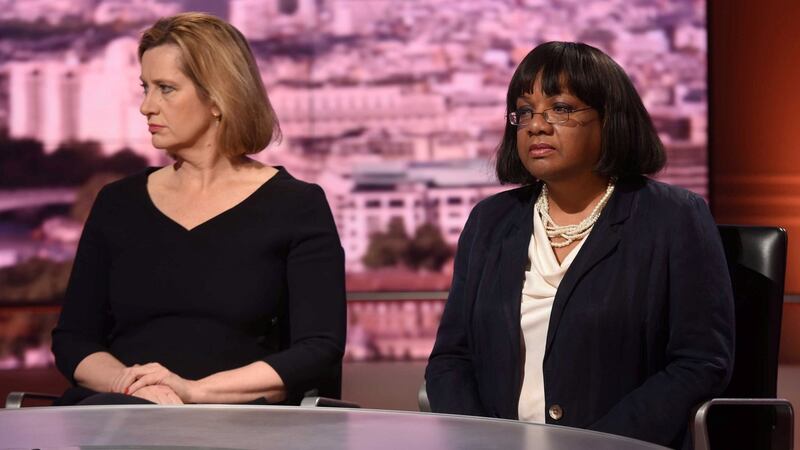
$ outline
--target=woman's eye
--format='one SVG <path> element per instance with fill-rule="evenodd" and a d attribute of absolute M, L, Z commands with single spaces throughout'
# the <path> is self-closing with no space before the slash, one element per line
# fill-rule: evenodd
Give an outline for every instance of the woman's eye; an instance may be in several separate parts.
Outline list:
<path fill-rule="evenodd" d="M 145 83 L 141 83 L 140 85 L 142 89 L 145 94 L 147 93 L 148 89 L 147 85 Z"/>
<path fill-rule="evenodd" d="M 556 105 L 551 109 L 556 113 L 569 113 L 573 111 L 575 109 L 568 105 Z"/>
<path fill-rule="evenodd" d="M 162 93 L 166 94 L 171 92 L 174 91 L 174 88 L 170 86 L 166 85 L 159 85 L 159 89 L 160 89 Z"/>
<path fill-rule="evenodd" d="M 530 115 L 533 111 L 530 107 L 521 107 L 516 110 L 517 115 L 521 117 Z"/>

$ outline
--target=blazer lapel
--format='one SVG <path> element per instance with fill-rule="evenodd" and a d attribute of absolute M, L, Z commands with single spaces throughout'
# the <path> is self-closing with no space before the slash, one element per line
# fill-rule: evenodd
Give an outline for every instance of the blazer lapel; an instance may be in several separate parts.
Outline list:
<path fill-rule="evenodd" d="M 531 204 L 530 212 L 522 213 L 519 221 L 510 228 L 508 233 L 504 238 L 501 245 L 498 271 L 500 282 L 499 288 L 503 309 L 506 314 L 505 318 L 511 325 L 516 323 L 517 327 L 509 327 L 509 331 L 518 328 L 520 317 L 520 302 L 529 244 L 532 233 L 533 208 Z M 518 336 L 515 332 L 511 339 L 518 345 Z"/>
<path fill-rule="evenodd" d="M 521 350 L 520 339 L 520 312 L 521 294 L 524 281 L 524 274 L 528 253 L 528 247 L 532 236 L 533 218 L 533 202 L 537 197 L 541 186 L 534 186 L 529 197 L 521 198 L 517 209 L 508 216 L 508 227 L 500 244 L 497 272 L 499 280 L 498 291 L 498 300 L 505 324 L 504 330 L 507 335 L 510 354 L 517 367 L 512 368 L 512 373 L 521 373 L 520 360 L 512 355 L 520 355 Z M 514 393 L 518 393 L 520 386 L 519 377 L 514 377 L 516 384 Z"/>
<path fill-rule="evenodd" d="M 635 192 L 635 188 L 625 183 L 619 182 L 612 196 L 590 234 L 566 273 L 557 290 L 551 313 L 546 342 L 544 358 L 546 360 L 548 356 L 562 316 L 573 291 L 577 284 L 592 268 L 615 250 L 620 241 L 622 229 L 621 225 L 628 217 Z"/>

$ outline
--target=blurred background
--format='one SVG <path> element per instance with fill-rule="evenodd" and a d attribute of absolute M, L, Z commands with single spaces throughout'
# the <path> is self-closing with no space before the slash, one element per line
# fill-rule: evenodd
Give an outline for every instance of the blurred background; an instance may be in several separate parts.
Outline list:
<path fill-rule="evenodd" d="M 797 35 L 772 36 L 780 27 L 757 27 L 747 42 L 732 31 L 753 20 L 780 21 L 798 8 L 790 1 L 769 0 L 757 10 L 744 1 L 684 0 L 71 0 L 0 0 L 0 395 L 11 389 L 2 379 L 40 379 L 58 392 L 65 384 L 52 369 L 49 334 L 55 323 L 81 229 L 98 189 L 107 182 L 169 161 L 162 152 L 151 146 L 145 118 L 137 111 L 142 97 L 136 48 L 140 32 L 160 17 L 190 10 L 206 11 L 228 20 L 248 37 L 285 137 L 256 157 L 266 163 L 284 166 L 296 177 L 322 185 L 330 202 L 346 255 L 349 328 L 345 372 L 345 395 L 367 406 L 415 409 L 415 398 L 408 391 L 417 386 L 434 339 L 450 280 L 455 244 L 470 209 L 482 198 L 510 187 L 497 184 L 492 159 L 504 127 L 504 101 L 507 84 L 517 63 L 537 44 L 551 40 L 583 41 L 602 49 L 620 63 L 634 81 L 667 147 L 669 164 L 658 178 L 693 190 L 708 200 L 719 222 L 780 225 L 789 228 L 800 226 L 800 176 L 772 158 L 768 141 L 748 132 L 776 123 L 786 91 L 771 100 L 741 91 L 770 91 L 770 81 L 764 67 L 738 58 L 745 53 L 755 60 L 766 57 L 762 44 L 797 49 Z M 382 389 L 388 376 L 398 381 L 398 391 Z M 798 251 L 792 246 L 790 272 L 797 272 Z M 789 274 L 789 292 L 800 292 L 796 275 Z M 781 200 L 782 182 L 792 186 L 789 200 Z M 800 362 L 795 343 L 794 356 L 782 354 L 782 361 Z M 740 127 L 745 118 L 759 120 L 752 128 Z M 800 322 L 794 309 L 785 314 L 785 320 Z M 750 110 L 741 109 L 746 95 L 753 96 Z M 774 200 L 753 202 L 752 197 L 761 193 Z"/>

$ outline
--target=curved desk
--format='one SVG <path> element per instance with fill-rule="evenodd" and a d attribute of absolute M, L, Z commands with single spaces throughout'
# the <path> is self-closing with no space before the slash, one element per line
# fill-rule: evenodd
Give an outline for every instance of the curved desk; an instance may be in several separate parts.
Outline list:
<path fill-rule="evenodd" d="M 564 427 L 522 423 L 517 421 L 434 414 L 372 410 L 267 406 L 222 406 L 212 405 L 166 406 L 135 405 L 27 408 L 15 410 L 0 410 L 0 447 L 23 448 L 155 448 L 216 448 L 334 449 L 338 450 L 385 449 L 437 450 L 456 449 L 517 449 L 532 448 L 546 450 L 629 450 L 664 449 L 656 445 L 612 435 Z"/>

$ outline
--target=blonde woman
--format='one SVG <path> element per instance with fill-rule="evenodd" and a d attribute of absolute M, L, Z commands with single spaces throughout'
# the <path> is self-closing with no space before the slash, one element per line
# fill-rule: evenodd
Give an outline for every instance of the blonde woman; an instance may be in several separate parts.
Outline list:
<path fill-rule="evenodd" d="M 316 389 L 327 395 L 337 396 L 345 336 L 345 304 L 343 252 L 324 192 L 317 186 L 294 179 L 285 169 L 267 166 L 247 157 L 264 149 L 280 132 L 248 43 L 237 29 L 217 18 L 201 13 L 187 13 L 161 19 L 144 33 L 139 46 L 143 95 L 141 109 L 154 144 L 175 160 L 175 164 L 150 170 L 105 186 L 95 202 L 81 239 L 59 323 L 53 333 L 53 350 L 59 370 L 75 384 L 62 398 L 60 404 L 159 403 L 297 403 L 306 391 Z"/>

